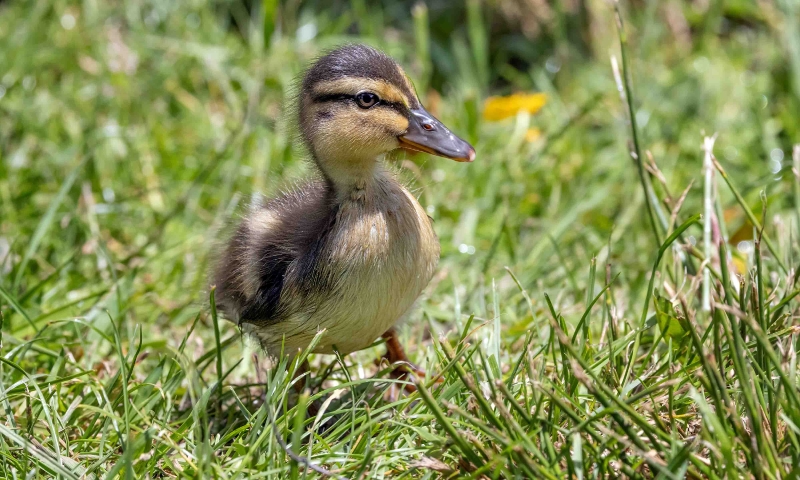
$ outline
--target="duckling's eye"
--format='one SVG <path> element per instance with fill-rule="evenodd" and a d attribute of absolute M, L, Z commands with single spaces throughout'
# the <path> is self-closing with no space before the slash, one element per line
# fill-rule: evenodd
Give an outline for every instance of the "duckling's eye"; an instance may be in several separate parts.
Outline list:
<path fill-rule="evenodd" d="M 359 107 L 366 109 L 371 107 L 375 105 L 379 101 L 379 97 L 375 94 L 370 92 L 361 92 L 356 95 L 355 99 Z"/>

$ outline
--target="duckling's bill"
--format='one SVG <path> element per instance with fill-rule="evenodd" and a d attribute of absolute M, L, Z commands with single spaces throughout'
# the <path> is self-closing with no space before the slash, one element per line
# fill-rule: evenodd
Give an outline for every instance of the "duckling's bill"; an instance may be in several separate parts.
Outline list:
<path fill-rule="evenodd" d="M 401 148 L 428 153 L 461 162 L 472 162 L 475 157 L 475 150 L 469 143 L 455 135 L 437 119 L 420 106 L 411 110 L 411 114 L 409 118 L 409 126 L 407 132 L 398 137 Z"/>

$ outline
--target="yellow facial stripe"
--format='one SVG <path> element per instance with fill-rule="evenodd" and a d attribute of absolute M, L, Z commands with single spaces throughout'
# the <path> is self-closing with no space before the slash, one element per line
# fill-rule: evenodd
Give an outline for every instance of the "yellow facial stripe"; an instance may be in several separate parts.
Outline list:
<path fill-rule="evenodd" d="M 379 109 L 376 108 L 367 110 L 356 110 L 342 109 L 333 111 L 333 121 L 329 123 L 336 126 L 337 130 L 342 131 L 342 125 L 352 125 L 358 131 L 363 131 L 366 129 L 376 128 L 394 135 L 402 134 L 408 127 L 408 119 L 399 113 L 391 109 Z"/>
<path fill-rule="evenodd" d="M 382 100 L 395 103 L 401 103 L 408 107 L 410 106 L 410 101 L 401 89 L 385 81 L 358 77 L 350 77 L 329 81 L 321 82 L 315 85 L 313 89 L 313 95 L 345 94 L 348 95 L 354 95 L 362 91 L 369 91 L 378 95 Z"/>
<path fill-rule="evenodd" d="M 371 121 L 383 126 L 389 131 L 395 133 L 400 133 L 406 131 L 408 128 L 408 119 L 404 116 L 392 110 L 386 109 L 377 110 L 377 109 L 370 112 Z"/>
<path fill-rule="evenodd" d="M 416 95 L 416 91 L 414 86 L 409 77 L 405 72 L 403 68 L 398 65 L 397 64 L 397 68 L 405 82 L 407 90 L 411 92 Z"/>

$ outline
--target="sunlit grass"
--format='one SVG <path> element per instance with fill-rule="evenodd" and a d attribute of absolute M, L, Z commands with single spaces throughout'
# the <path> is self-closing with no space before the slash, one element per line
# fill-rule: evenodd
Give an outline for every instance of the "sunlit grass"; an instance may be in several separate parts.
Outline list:
<path fill-rule="evenodd" d="M 192 477 L 291 478 L 329 474 L 349 478 L 563 478 L 791 478 L 800 472 L 800 396 L 797 366 L 799 152 L 796 110 L 797 58 L 789 6 L 761 4 L 746 23 L 727 10 L 713 10 L 698 24 L 694 4 L 681 11 L 692 28 L 682 32 L 672 5 L 627 16 L 624 65 L 612 6 L 592 7 L 591 52 L 582 51 L 560 36 L 546 61 L 522 71 L 496 63 L 486 5 L 467 1 L 464 30 L 444 47 L 432 18 L 441 18 L 420 4 L 408 12 L 413 31 L 391 31 L 393 10 L 353 1 L 344 12 L 289 8 L 272 17 L 233 1 L 220 9 L 166 2 L 134 1 L 118 4 L 56 1 L 2 3 L 0 14 L 0 478 Z M 432 375 L 412 394 L 387 401 L 389 365 L 377 363 L 382 345 L 343 358 L 313 355 L 305 393 L 294 393 L 296 363 L 272 366 L 211 308 L 206 272 L 214 243 L 255 193 L 272 194 L 308 172 L 282 107 L 293 94 L 293 79 L 322 49 L 343 41 L 365 41 L 383 48 L 405 64 L 427 106 L 475 146 L 479 156 L 470 166 L 424 156 L 392 158 L 431 216 L 442 244 L 441 266 L 417 308 L 400 330 L 412 358 Z M 491 95 L 508 98 L 513 92 L 539 92 L 535 109 L 511 105 L 498 123 L 484 102 Z M 705 188 L 703 139 L 716 133 L 711 182 Z M 440 94 L 427 88 L 443 82 L 441 72 L 450 72 Z"/>

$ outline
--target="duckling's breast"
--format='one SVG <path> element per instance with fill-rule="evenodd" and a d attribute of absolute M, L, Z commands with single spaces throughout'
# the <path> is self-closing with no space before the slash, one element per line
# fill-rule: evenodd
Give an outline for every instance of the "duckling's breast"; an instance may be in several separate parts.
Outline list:
<path fill-rule="evenodd" d="M 439 244 L 428 216 L 412 194 L 387 175 L 378 179 L 362 191 L 354 190 L 339 206 L 333 227 L 328 231 L 315 263 L 313 284 L 324 288 L 303 289 L 304 282 L 291 282 L 281 296 L 287 312 L 291 312 L 284 320 L 258 335 L 264 343 L 279 344 L 285 338 L 286 351 L 306 347 L 319 330 L 326 329 L 315 351 L 319 353 L 331 353 L 335 348 L 345 354 L 367 347 L 402 318 L 410 309 L 433 275 L 439 256 Z M 265 342 L 264 334 L 268 335 L 272 341 Z"/>

